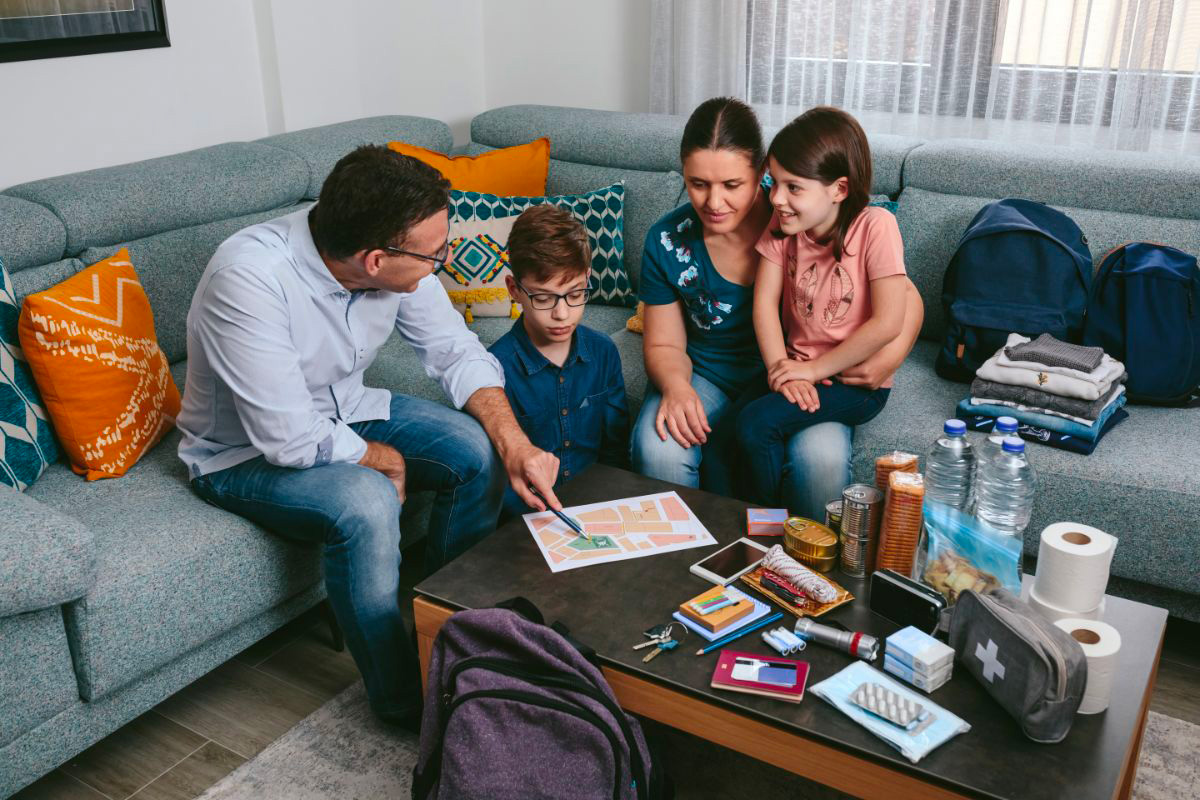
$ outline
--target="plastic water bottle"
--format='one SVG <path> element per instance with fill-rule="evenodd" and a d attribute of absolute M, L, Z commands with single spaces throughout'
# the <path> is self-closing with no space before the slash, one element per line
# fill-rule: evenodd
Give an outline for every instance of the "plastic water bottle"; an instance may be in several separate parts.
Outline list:
<path fill-rule="evenodd" d="M 936 440 L 927 460 L 925 479 L 926 499 L 965 511 L 970 507 L 976 464 L 976 455 L 971 444 L 966 438 L 966 425 L 962 420 L 950 419 L 944 423 L 944 434 Z"/>
<path fill-rule="evenodd" d="M 1001 453 L 995 458 L 981 463 L 978 485 L 978 499 L 976 515 L 995 529 L 1014 536 L 1020 536 L 1030 521 L 1037 481 L 1036 474 L 1026 455 L 1024 441 L 1015 437 L 1008 437 L 1003 440 Z"/>
<path fill-rule="evenodd" d="M 981 471 L 983 462 L 993 459 L 1002 452 L 1002 441 L 1007 437 L 1016 437 L 1019 425 L 1018 420 L 1010 416 L 1002 416 L 997 419 L 993 429 L 979 447 L 977 457 L 978 467 Z"/>

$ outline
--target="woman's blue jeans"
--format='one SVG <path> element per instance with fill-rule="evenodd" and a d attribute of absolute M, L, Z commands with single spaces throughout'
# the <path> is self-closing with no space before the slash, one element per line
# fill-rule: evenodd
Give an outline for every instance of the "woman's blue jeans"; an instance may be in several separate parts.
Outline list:
<path fill-rule="evenodd" d="M 705 446 L 682 448 L 671 436 L 664 442 L 658 436 L 654 423 L 662 395 L 649 385 L 645 402 L 634 426 L 631 441 L 632 464 L 635 471 L 653 478 L 729 496 L 734 496 L 733 466 L 736 456 L 731 444 L 738 410 L 759 395 L 732 398 L 704 377 L 693 374 L 691 385 L 698 395 L 713 430 Z M 836 422 L 813 425 L 787 439 L 786 456 L 780 488 L 781 500 L 793 514 L 823 521 L 825 503 L 838 497 L 851 480 L 852 428 Z"/>

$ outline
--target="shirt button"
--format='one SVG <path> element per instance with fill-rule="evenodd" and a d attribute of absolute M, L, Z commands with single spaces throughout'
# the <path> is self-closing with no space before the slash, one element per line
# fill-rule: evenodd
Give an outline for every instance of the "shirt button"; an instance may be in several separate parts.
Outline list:
<path fill-rule="evenodd" d="M 565 376 L 560 375 L 557 381 L 561 384 L 565 383 Z"/>
<path fill-rule="evenodd" d="M 568 409 L 564 408 L 562 409 L 561 410 L 561 415 L 565 417 L 568 413 Z"/>
<path fill-rule="evenodd" d="M 563 475 L 565 477 L 569 477 L 571 473 L 570 474 L 570 470 L 564 470 Z"/>
<path fill-rule="evenodd" d="M 565 442 L 564 440 L 564 447 L 568 448 L 572 445 L 571 444 L 570 440 L 566 440 Z"/>

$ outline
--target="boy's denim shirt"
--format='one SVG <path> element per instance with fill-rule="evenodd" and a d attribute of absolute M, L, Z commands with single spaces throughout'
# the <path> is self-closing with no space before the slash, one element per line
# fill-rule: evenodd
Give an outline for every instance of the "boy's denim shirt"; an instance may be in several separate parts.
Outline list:
<path fill-rule="evenodd" d="M 556 488 L 596 461 L 619 467 L 628 466 L 629 412 L 619 353 L 609 336 L 581 325 L 576 329 L 568 356 L 561 367 L 554 365 L 531 342 L 522 319 L 517 319 L 509 332 L 488 349 L 500 361 L 505 373 L 505 392 L 519 423 L 534 445 L 559 457 L 560 467 Z M 531 511 L 510 487 L 505 493 L 504 517 Z"/>

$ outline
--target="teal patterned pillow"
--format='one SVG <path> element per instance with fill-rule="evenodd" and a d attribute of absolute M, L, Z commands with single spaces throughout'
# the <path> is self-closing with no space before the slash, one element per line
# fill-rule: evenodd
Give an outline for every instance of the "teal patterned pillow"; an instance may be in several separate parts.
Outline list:
<path fill-rule="evenodd" d="M 58 458 L 59 450 L 29 369 L 24 360 L 18 339 L 17 328 L 20 306 L 16 299 L 8 272 L 0 261 L 0 482 L 23 491 L 40 476 L 47 466 Z"/>
<path fill-rule="evenodd" d="M 458 224 L 517 216 L 528 208 L 536 205 L 549 204 L 569 212 L 587 228 L 592 254 L 592 302 L 633 308 L 637 299 L 624 266 L 624 183 L 617 184 L 578 195 L 563 195 L 536 197 L 502 197 L 474 192 L 451 191 L 450 222 L 452 229 Z"/>

